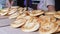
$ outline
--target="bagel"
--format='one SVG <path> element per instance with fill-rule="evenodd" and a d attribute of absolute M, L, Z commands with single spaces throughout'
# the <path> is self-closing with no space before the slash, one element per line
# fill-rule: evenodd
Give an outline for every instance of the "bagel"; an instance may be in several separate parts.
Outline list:
<path fill-rule="evenodd" d="M 21 18 L 18 20 L 14 21 L 11 25 L 11 27 L 16 28 L 21 26 L 25 24 L 26 23 L 26 19 L 22 18 Z"/>
<path fill-rule="evenodd" d="M 38 30 L 40 26 L 36 19 L 31 18 L 31 19 L 27 21 L 25 25 L 21 28 L 22 31 L 27 32 L 32 32 Z"/>

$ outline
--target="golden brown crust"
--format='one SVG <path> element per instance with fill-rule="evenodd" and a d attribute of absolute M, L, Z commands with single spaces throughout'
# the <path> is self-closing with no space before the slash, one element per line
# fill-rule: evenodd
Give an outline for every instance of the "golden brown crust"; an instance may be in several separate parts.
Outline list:
<path fill-rule="evenodd" d="M 15 13 L 13 13 L 13 14 L 9 16 L 9 19 L 17 18 L 19 15 L 19 13 L 17 12 Z"/>
<path fill-rule="evenodd" d="M 50 34 L 55 32 L 58 28 L 58 24 L 56 23 L 44 23 L 46 24 L 42 24 L 39 30 L 40 34 L 42 34 L 47 33 L 45 34 L 49 33 Z"/>
<path fill-rule="evenodd" d="M 32 10 L 34 11 L 30 12 L 30 16 L 37 16 L 43 14 L 44 12 L 40 10 Z"/>
<path fill-rule="evenodd" d="M 1 10 L 0 11 L 0 15 L 3 16 L 7 14 L 9 10 L 10 9 L 3 9 Z"/>
<path fill-rule="evenodd" d="M 11 28 L 12 27 L 16 28 L 21 26 L 25 24 L 26 23 L 26 19 L 22 18 L 19 18 L 21 19 L 15 21 L 11 24 Z"/>
<path fill-rule="evenodd" d="M 36 20 L 35 17 L 30 19 L 29 19 L 26 23 L 22 28 L 21 27 L 22 31 L 26 32 L 30 32 L 35 31 L 39 29 L 39 24 Z"/>
<path fill-rule="evenodd" d="M 59 26 L 56 32 L 60 32 L 60 26 Z"/>
<path fill-rule="evenodd" d="M 18 11 L 16 10 L 18 9 L 10 9 L 9 13 L 8 14 L 10 15 Z"/>
<path fill-rule="evenodd" d="M 56 14 L 54 16 L 59 19 L 60 19 L 60 12 L 56 12 Z"/>

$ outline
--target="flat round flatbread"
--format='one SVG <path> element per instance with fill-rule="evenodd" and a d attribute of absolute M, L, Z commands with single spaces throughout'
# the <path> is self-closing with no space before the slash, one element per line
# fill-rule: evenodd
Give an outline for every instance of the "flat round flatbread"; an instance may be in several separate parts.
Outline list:
<path fill-rule="evenodd" d="M 18 11 L 16 10 L 18 9 L 10 9 L 9 13 L 8 14 L 10 15 Z"/>
<path fill-rule="evenodd" d="M 42 34 L 51 34 L 55 32 L 58 28 L 58 24 L 56 23 L 46 23 L 42 24 L 39 30 L 39 33 Z"/>
<path fill-rule="evenodd" d="M 60 26 L 59 26 L 56 32 L 60 32 Z"/>
<path fill-rule="evenodd" d="M 14 21 L 11 25 L 11 27 L 16 28 L 21 26 L 25 24 L 26 23 L 26 19 L 22 18 L 21 18 L 18 20 Z"/>
<path fill-rule="evenodd" d="M 60 20 L 57 20 L 56 23 L 58 23 L 59 27 L 60 25 Z"/>
<path fill-rule="evenodd" d="M 31 18 L 31 19 L 27 21 L 25 25 L 21 28 L 23 30 L 21 31 L 28 32 L 32 32 L 38 30 L 40 26 L 36 19 Z"/>
<path fill-rule="evenodd" d="M 44 12 L 40 10 L 34 10 L 28 14 L 30 14 L 30 16 L 37 16 L 43 14 Z"/>
<path fill-rule="evenodd" d="M 60 12 L 56 12 L 56 14 L 54 16 L 59 19 L 60 19 Z"/>
<path fill-rule="evenodd" d="M 58 23 L 59 26 L 56 32 L 60 32 L 60 20 L 57 20 L 56 23 Z"/>
<path fill-rule="evenodd" d="M 51 16 L 55 16 L 53 15 L 57 12 L 45 12 L 45 15 Z"/>
<path fill-rule="evenodd" d="M 9 10 L 8 9 L 4 9 L 0 11 L 0 15 L 3 16 L 7 14 Z"/>
<path fill-rule="evenodd" d="M 28 16 L 31 17 L 28 15 L 26 14 L 28 13 L 25 13 L 21 14 L 18 16 L 16 20 L 18 20 L 20 18 L 28 18 Z"/>
<path fill-rule="evenodd" d="M 56 18 L 54 16 L 42 15 L 38 18 L 40 18 L 41 22 L 56 22 Z"/>
<path fill-rule="evenodd" d="M 53 14 L 57 13 L 55 12 L 45 12 L 46 15 Z"/>
<path fill-rule="evenodd" d="M 11 6 L 12 9 L 18 9 L 20 7 L 18 6 Z"/>
<path fill-rule="evenodd" d="M 19 15 L 19 13 L 17 12 L 9 16 L 9 19 L 17 18 Z"/>

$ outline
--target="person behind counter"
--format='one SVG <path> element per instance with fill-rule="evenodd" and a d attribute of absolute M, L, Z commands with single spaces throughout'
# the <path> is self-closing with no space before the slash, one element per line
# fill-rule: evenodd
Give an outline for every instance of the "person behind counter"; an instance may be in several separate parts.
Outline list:
<path fill-rule="evenodd" d="M 54 11 L 55 9 L 55 1 L 53 0 L 40 0 L 40 2 L 37 7 L 38 10 L 45 10 L 46 12 L 46 10 L 50 11 Z"/>

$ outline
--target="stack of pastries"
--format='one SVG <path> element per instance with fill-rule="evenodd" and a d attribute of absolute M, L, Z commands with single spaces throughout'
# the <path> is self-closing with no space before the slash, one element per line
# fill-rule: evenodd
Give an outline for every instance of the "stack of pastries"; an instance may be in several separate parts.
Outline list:
<path fill-rule="evenodd" d="M 16 6 L 12 6 L 11 8 L 7 8 L 2 10 L 0 10 L 0 15 L 5 16 L 7 15 L 9 19 L 17 18 L 15 19 L 16 20 L 11 23 L 11 27 L 16 28 L 21 28 L 22 31 L 27 32 L 33 32 L 37 31 L 41 34 L 51 34 L 56 32 L 60 32 L 60 11 L 45 11 L 47 12 L 40 10 L 38 10 L 26 11 L 26 8 L 24 8 Z M 1 11 L 2 11 L 2 12 L 1 13 Z"/>

